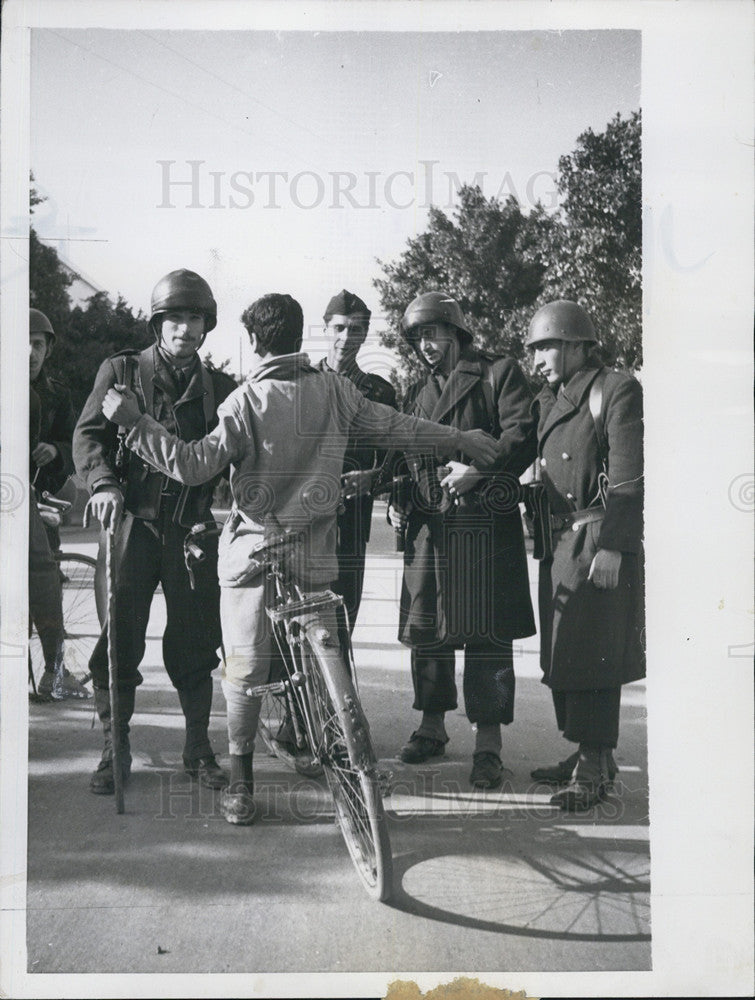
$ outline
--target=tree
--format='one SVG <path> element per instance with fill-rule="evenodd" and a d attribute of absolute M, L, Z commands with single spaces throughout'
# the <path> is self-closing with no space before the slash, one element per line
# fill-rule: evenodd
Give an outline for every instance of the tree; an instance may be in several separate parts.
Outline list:
<path fill-rule="evenodd" d="M 402 389 L 422 367 L 398 332 L 400 318 L 409 302 L 419 293 L 435 290 L 445 290 L 460 303 L 477 342 L 484 348 L 521 357 L 523 349 L 518 323 L 521 316 L 533 303 L 541 289 L 543 265 L 531 251 L 531 226 L 513 196 L 502 202 L 495 198 L 486 199 L 478 186 L 463 185 L 459 191 L 459 204 L 451 219 L 435 206 L 430 208 L 428 230 L 408 242 L 408 248 L 395 263 L 379 263 L 386 277 L 375 280 L 384 314 L 389 318 L 390 329 L 381 335 L 381 341 L 400 355 L 403 366 L 394 379 Z"/>
<path fill-rule="evenodd" d="M 71 310 L 65 335 L 58 340 L 55 352 L 51 358 L 53 373 L 70 388 L 75 409 L 79 412 L 91 391 L 98 368 L 106 358 L 125 349 L 141 350 L 154 341 L 147 327 L 146 318 L 140 310 L 136 315 L 120 295 L 114 305 L 106 292 L 99 292 L 88 298 L 85 309 L 77 306 Z"/>
<path fill-rule="evenodd" d="M 70 389 L 74 407 L 79 413 L 91 389 L 99 366 L 107 356 L 127 348 L 142 349 L 153 341 L 147 329 L 146 318 L 140 311 L 135 315 L 121 296 L 114 305 L 106 292 L 99 292 L 89 298 L 84 309 L 79 306 L 72 309 L 67 290 L 73 280 L 63 267 L 56 250 L 41 242 L 32 224 L 30 228 L 30 304 L 47 314 L 57 335 L 56 346 L 46 367 Z M 31 212 L 45 200 L 36 190 L 32 173 L 30 197 Z"/>
<path fill-rule="evenodd" d="M 70 310 L 70 302 L 67 290 L 73 279 L 62 269 L 56 250 L 40 242 L 35 230 L 31 226 L 29 242 L 29 266 L 30 306 L 39 309 L 47 315 L 53 327 L 57 331 L 66 327 Z"/>
<path fill-rule="evenodd" d="M 534 259 L 550 265 L 544 268 L 541 302 L 557 297 L 573 298 L 583 304 L 593 318 L 608 359 L 630 369 L 638 369 L 642 363 L 642 258 L 641 116 L 638 111 L 625 120 L 618 114 L 601 134 L 588 130 L 580 136 L 575 151 L 559 160 L 558 190 L 562 200 L 560 213 L 552 225 L 544 225 Z"/>
<path fill-rule="evenodd" d="M 571 298 L 583 304 L 593 317 L 608 359 L 633 369 L 641 366 L 641 124 L 639 111 L 625 120 L 618 114 L 601 134 L 588 130 L 578 137 L 575 151 L 559 159 L 558 189 L 561 201 L 555 212 L 548 212 L 539 204 L 526 216 L 515 200 L 485 199 L 479 187 L 463 186 L 459 192 L 459 204 L 451 219 L 437 208 L 430 208 L 427 230 L 409 241 L 403 254 L 394 262 L 378 262 L 384 274 L 374 282 L 391 327 L 380 340 L 399 354 L 401 361 L 393 380 L 403 389 L 421 367 L 397 331 L 405 307 L 419 293 L 441 288 L 457 299 L 466 314 L 477 343 L 485 349 L 521 358 L 529 320 L 538 306 L 555 298 Z"/>

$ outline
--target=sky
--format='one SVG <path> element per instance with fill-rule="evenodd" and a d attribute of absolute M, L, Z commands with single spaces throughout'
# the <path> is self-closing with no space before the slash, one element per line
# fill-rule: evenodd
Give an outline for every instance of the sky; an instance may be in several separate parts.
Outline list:
<path fill-rule="evenodd" d="M 388 364 L 375 339 L 382 325 L 373 279 L 381 275 L 377 260 L 395 260 L 410 238 L 425 228 L 429 204 L 452 211 L 458 182 L 481 182 L 486 195 L 515 196 L 527 211 L 536 201 L 554 207 L 557 163 L 588 127 L 600 132 L 617 112 L 626 115 L 640 107 L 640 34 L 632 31 L 367 32 L 70 30 L 44 28 L 31 31 L 31 161 L 38 190 L 49 200 L 35 211 L 34 226 L 73 266 L 114 297 L 120 292 L 134 309 L 148 310 L 151 289 L 162 275 L 181 266 L 196 270 L 209 280 L 219 305 L 219 324 L 205 345 L 217 361 L 230 356 L 233 370 L 248 368 L 249 354 L 238 316 L 251 301 L 269 291 L 287 291 L 300 300 L 305 313 L 306 346 L 315 358 L 325 352 L 320 319 L 330 297 L 344 286 L 365 298 L 375 317 L 360 363 L 379 372 Z"/>

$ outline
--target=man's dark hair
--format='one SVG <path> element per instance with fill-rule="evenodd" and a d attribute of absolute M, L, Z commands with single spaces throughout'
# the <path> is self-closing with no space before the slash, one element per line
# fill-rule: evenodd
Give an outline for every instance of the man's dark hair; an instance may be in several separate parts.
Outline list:
<path fill-rule="evenodd" d="M 303 336 L 303 313 L 300 305 L 294 298 L 287 294 L 272 293 L 264 296 L 252 303 L 242 314 L 241 321 L 251 338 L 253 332 L 257 338 L 259 351 L 279 355 L 297 352 L 301 347 Z"/>

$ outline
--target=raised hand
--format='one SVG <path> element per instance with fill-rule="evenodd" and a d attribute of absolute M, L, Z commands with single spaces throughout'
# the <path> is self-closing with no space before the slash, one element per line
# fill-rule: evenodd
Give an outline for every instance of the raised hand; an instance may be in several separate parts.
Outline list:
<path fill-rule="evenodd" d="M 114 423 L 127 428 L 134 427 L 141 415 L 136 395 L 125 385 L 116 384 L 109 389 L 103 400 L 102 407 L 103 414 Z"/>

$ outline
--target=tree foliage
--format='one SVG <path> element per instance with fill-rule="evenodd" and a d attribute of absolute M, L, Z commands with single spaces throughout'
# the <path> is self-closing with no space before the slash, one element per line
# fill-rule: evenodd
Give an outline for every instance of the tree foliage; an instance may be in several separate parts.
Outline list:
<path fill-rule="evenodd" d="M 70 390 L 75 410 L 80 411 L 92 387 L 99 365 L 110 355 L 127 348 L 142 349 L 153 341 L 146 326 L 146 317 L 139 311 L 136 315 L 121 296 L 113 303 L 106 292 L 98 292 L 87 300 L 85 308 L 71 306 L 68 289 L 73 280 L 64 268 L 56 250 L 41 241 L 32 225 L 30 229 L 30 305 L 45 312 L 57 334 L 56 344 L 46 368 L 54 377 L 59 378 Z M 32 174 L 30 200 L 32 215 L 36 205 L 45 201 L 34 188 Z"/>
<path fill-rule="evenodd" d="M 538 260 L 545 265 L 542 301 L 558 296 L 576 299 L 591 313 L 608 358 L 632 370 L 642 365 L 642 226 L 641 121 L 638 111 L 626 120 L 617 115 L 600 135 L 588 130 L 579 137 L 574 153 L 560 158 L 558 188 L 562 201 L 558 224 L 546 228 L 538 252 Z"/>
<path fill-rule="evenodd" d="M 451 219 L 435 206 L 430 208 L 428 230 L 408 242 L 408 248 L 397 262 L 380 263 L 385 277 L 375 281 L 383 311 L 389 321 L 390 329 L 382 335 L 382 343 L 398 352 L 402 360 L 402 369 L 397 375 L 398 386 L 402 389 L 421 368 L 417 358 L 398 332 L 399 322 L 407 305 L 417 294 L 434 290 L 446 291 L 460 303 L 477 343 L 485 349 L 521 357 L 523 349 L 516 320 L 535 300 L 542 286 L 542 265 L 532 252 L 531 228 L 516 199 L 510 197 L 502 202 L 494 198 L 486 199 L 479 187 L 463 186 L 459 192 L 459 204 Z"/>
<path fill-rule="evenodd" d="M 399 321 L 409 301 L 422 292 L 444 290 L 460 302 L 479 347 L 521 359 L 529 320 L 538 306 L 555 298 L 571 298 L 583 304 L 595 320 L 607 359 L 633 369 L 641 366 L 641 125 L 639 112 L 625 119 L 617 115 L 599 135 L 589 130 L 579 136 L 575 151 L 559 159 L 557 185 L 561 203 L 555 212 L 548 212 L 539 204 L 526 215 L 514 199 L 485 198 L 479 187 L 462 186 L 458 204 L 451 217 L 432 206 L 426 231 L 407 241 L 407 248 L 396 261 L 378 262 L 384 274 L 374 282 L 390 327 L 381 337 L 382 343 L 398 352 L 402 361 L 394 381 L 403 389 L 420 368 L 415 356 L 399 334 Z"/>

